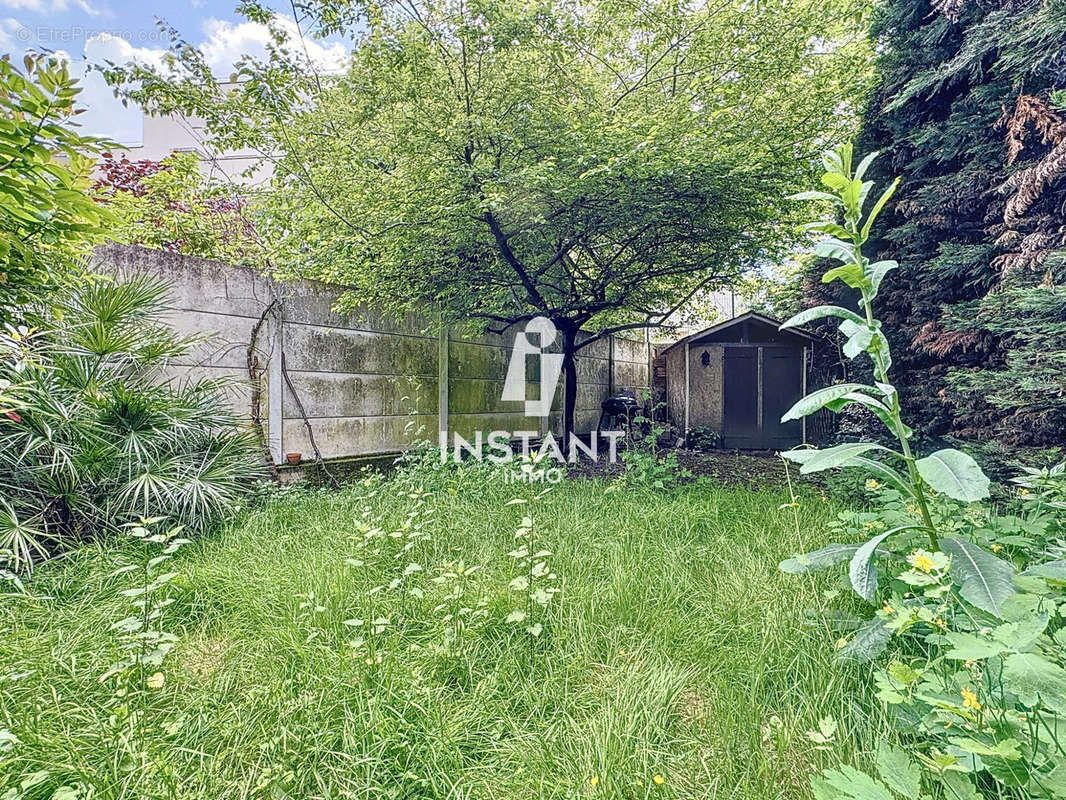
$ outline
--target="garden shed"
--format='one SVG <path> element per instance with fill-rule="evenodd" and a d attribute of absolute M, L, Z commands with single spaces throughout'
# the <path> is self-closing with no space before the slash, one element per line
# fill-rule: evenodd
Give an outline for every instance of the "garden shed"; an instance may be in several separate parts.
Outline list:
<path fill-rule="evenodd" d="M 806 419 L 782 424 L 779 418 L 806 392 L 812 350 L 817 338 L 799 327 L 779 331 L 780 321 L 755 312 L 747 312 L 727 321 L 690 335 L 669 346 L 662 354 L 665 362 L 666 402 L 672 421 L 684 431 L 703 428 L 717 434 L 719 446 L 729 449 L 787 449 L 807 441 Z"/>

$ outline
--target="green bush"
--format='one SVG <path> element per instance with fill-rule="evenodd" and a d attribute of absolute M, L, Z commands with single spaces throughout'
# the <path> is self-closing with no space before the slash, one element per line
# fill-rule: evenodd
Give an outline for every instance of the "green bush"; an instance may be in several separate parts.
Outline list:
<path fill-rule="evenodd" d="M 26 571 L 58 547 L 115 529 L 140 517 L 165 517 L 195 533 L 204 530 L 238 505 L 259 474 L 254 438 L 231 413 L 220 382 L 204 380 L 181 383 L 166 379 L 167 365 L 187 352 L 196 340 L 178 336 L 161 321 L 168 287 L 158 280 L 143 277 L 120 283 L 97 281 L 54 299 L 55 311 L 37 329 L 8 327 L 0 338 L 0 380 L 9 383 L 0 421 L 0 564 L 7 559 L 17 571 Z"/>
<path fill-rule="evenodd" d="M 3 155 L 0 159 L 0 276 L 0 321 L 11 321 L 19 305 L 43 298 L 58 286 L 68 286 L 83 273 L 83 260 L 94 244 L 102 240 L 114 217 L 88 195 L 89 176 L 97 154 L 109 144 L 105 140 L 79 134 L 74 119 L 86 109 L 77 107 L 76 100 L 81 90 L 69 71 L 67 61 L 51 55 L 25 55 L 21 71 L 7 55 L 0 60 L 0 112 Z"/>

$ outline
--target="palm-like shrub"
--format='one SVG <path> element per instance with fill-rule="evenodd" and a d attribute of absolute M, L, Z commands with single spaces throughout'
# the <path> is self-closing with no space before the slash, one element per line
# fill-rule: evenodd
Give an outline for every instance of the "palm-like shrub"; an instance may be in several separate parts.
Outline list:
<path fill-rule="evenodd" d="M 6 558 L 20 572 L 64 544 L 109 531 L 139 517 L 166 517 L 196 533 L 208 528 L 237 503 L 260 474 L 254 435 L 230 412 L 221 382 L 168 380 L 167 367 L 199 340 L 178 335 L 163 322 L 167 285 L 154 278 L 140 277 L 120 283 L 100 281 L 79 288 L 56 300 L 55 309 L 37 329 L 7 329 L 0 341 L 0 387 L 8 383 L 0 409 L 0 567 Z"/>

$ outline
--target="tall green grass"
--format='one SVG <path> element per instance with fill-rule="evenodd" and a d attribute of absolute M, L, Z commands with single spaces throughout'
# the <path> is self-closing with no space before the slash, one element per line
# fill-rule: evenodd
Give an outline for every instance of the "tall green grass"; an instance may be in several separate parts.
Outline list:
<path fill-rule="evenodd" d="M 116 655 L 110 624 L 126 614 L 123 577 L 108 577 L 121 553 L 115 548 L 88 547 L 39 570 L 26 596 L 0 600 L 0 721 L 19 741 L 0 756 L 0 795 L 29 773 L 48 772 L 26 798 L 48 798 L 58 785 L 87 786 L 93 798 L 735 798 L 755 800 L 808 797 L 807 777 L 815 766 L 854 757 L 880 734 L 879 722 L 846 698 L 862 696 L 855 677 L 832 661 L 832 632 L 804 622 L 823 587 L 777 572 L 779 559 L 823 544 L 831 507 L 815 493 L 803 494 L 793 509 L 783 491 L 691 485 L 668 492 L 612 491 L 600 481 L 563 482 L 539 502 L 535 514 L 561 588 L 531 653 L 523 627 L 510 624 L 513 533 L 526 507 L 505 504 L 522 490 L 478 471 L 423 476 L 433 513 L 419 554 L 425 598 L 408 600 L 402 621 L 395 595 L 386 610 L 395 622 L 382 638 L 381 664 L 352 651 L 349 620 L 379 576 L 347 565 L 360 520 L 380 514 L 386 530 L 402 521 L 409 503 L 399 476 L 368 495 L 367 488 L 275 499 L 180 553 L 173 563 L 182 575 L 165 626 L 182 637 L 144 719 L 151 743 L 137 759 L 107 736 L 112 688 L 98 680 Z M 440 565 L 460 560 L 478 566 L 471 598 L 485 596 L 487 617 L 465 633 L 462 648 L 446 646 L 441 612 L 433 612 L 444 589 L 428 581 Z M 841 724 L 837 741 L 821 752 L 805 734 L 827 716 Z"/>

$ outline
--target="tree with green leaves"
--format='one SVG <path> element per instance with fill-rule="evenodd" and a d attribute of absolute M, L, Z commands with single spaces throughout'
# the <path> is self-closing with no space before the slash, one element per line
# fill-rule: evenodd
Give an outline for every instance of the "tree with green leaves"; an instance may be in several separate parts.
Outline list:
<path fill-rule="evenodd" d="M 88 196 L 89 176 L 97 153 L 106 146 L 105 140 L 79 135 L 72 120 L 82 111 L 74 103 L 80 90 L 62 60 L 43 56 L 26 56 L 22 71 L 7 57 L 0 59 L 0 310 L 0 320 L 10 320 L 17 307 L 67 282 L 79 272 L 79 262 L 102 236 L 109 215 Z"/>
<path fill-rule="evenodd" d="M 561 334 L 564 363 L 564 435 L 572 431 L 576 389 L 575 353 L 605 335 L 664 324 L 673 311 L 704 290 L 727 284 L 751 266 L 781 253 L 790 239 L 781 197 L 807 178 L 823 141 L 840 139 L 851 125 L 848 102 L 865 87 L 868 49 L 860 37 L 849 37 L 864 8 L 795 0 L 774 4 L 691 4 L 654 0 L 636 3 L 596 2 L 577 7 L 552 0 L 533 4 L 396 0 L 379 6 L 317 1 L 297 7 L 310 34 L 362 29 L 344 74 L 316 75 L 278 26 L 270 59 L 238 64 L 236 88 L 215 83 L 200 53 L 176 40 L 173 69 L 167 74 L 133 66 L 107 68 L 108 78 L 153 110 L 191 112 L 206 119 L 216 148 L 255 147 L 275 162 L 275 187 L 258 229 L 270 246 L 279 274 L 315 278 L 352 286 L 348 299 L 400 313 L 437 306 L 445 320 L 471 320 L 496 331 L 541 315 L 552 320 Z M 265 9 L 244 4 L 251 17 L 270 22 Z"/>

